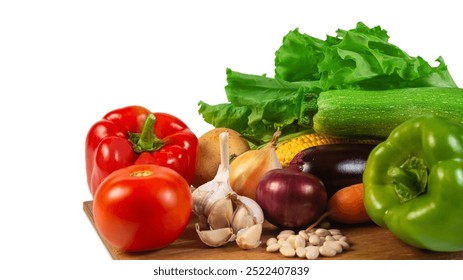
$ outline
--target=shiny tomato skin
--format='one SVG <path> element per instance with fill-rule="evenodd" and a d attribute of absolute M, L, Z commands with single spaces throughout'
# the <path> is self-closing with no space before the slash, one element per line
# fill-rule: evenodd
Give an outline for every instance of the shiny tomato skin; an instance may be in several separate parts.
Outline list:
<path fill-rule="evenodd" d="M 94 196 L 93 210 L 95 225 L 101 236 L 113 246 L 126 251 L 142 251 L 151 250 L 167 246 L 178 238 L 187 226 L 192 212 L 192 199 L 189 186 L 184 178 L 172 169 L 152 164 L 130 166 L 114 171 L 101 184 Z"/>

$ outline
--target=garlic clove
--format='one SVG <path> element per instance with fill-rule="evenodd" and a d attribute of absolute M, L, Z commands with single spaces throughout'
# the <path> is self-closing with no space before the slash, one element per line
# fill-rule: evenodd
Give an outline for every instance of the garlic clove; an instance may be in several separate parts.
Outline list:
<path fill-rule="evenodd" d="M 238 232 L 240 230 L 244 228 L 250 227 L 257 223 L 255 219 L 248 209 L 248 208 L 245 204 L 241 203 L 237 206 L 237 207 L 234 213 L 231 223 L 232 229 L 233 227 L 234 232 Z"/>
<path fill-rule="evenodd" d="M 233 205 L 231 199 L 228 197 L 224 197 L 213 204 L 207 219 L 210 229 L 230 228 L 233 214 Z"/>
<path fill-rule="evenodd" d="M 214 230 L 207 230 L 201 231 L 200 228 L 199 224 L 196 224 L 196 231 L 199 237 L 203 243 L 211 247 L 219 247 L 229 242 L 234 241 L 236 237 L 231 228 L 222 228 Z"/>
<path fill-rule="evenodd" d="M 249 212 L 253 217 L 255 219 L 255 223 L 263 223 L 264 221 L 264 214 L 262 209 L 258 203 L 252 199 L 248 197 L 244 196 L 237 196 L 238 199 L 242 204 L 246 205 L 247 208 Z"/>
<path fill-rule="evenodd" d="M 236 238 L 236 242 L 239 247 L 243 249 L 252 249 L 256 248 L 261 244 L 261 240 L 260 240 L 262 232 L 262 225 L 263 224 L 259 223 L 250 227 L 244 228 L 239 231 L 238 232 Z"/>
<path fill-rule="evenodd" d="M 237 206 L 236 212 L 238 212 L 238 211 L 241 206 L 245 207 L 246 211 L 247 211 L 248 215 L 252 217 L 254 222 L 251 224 L 262 224 L 264 221 L 264 213 L 258 203 L 248 197 L 239 195 L 234 192 L 232 192 L 228 194 L 228 195 L 236 206 Z M 237 214 L 240 215 L 244 215 L 244 213 L 240 213 L 242 214 Z M 237 215 L 236 213 L 234 214 Z"/>
<path fill-rule="evenodd" d="M 198 219 L 197 226 L 198 226 L 200 230 L 206 230 L 210 229 L 209 225 L 207 221 L 206 217 L 203 216 L 199 216 Z"/>

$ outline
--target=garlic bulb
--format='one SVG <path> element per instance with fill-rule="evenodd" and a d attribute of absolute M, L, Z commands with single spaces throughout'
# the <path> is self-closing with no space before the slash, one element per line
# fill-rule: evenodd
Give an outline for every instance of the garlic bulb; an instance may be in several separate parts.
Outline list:
<path fill-rule="evenodd" d="M 256 194 L 256 189 L 259 182 L 266 172 L 275 169 L 283 168 L 277 157 L 275 150 L 279 136 L 281 133 L 278 129 L 274 134 L 271 142 L 261 149 L 255 150 L 250 150 L 240 155 L 234 159 L 230 166 L 230 185 L 233 190 L 240 195 L 248 197 L 255 200 Z"/>
<path fill-rule="evenodd" d="M 214 203 L 219 200 L 225 197 L 228 193 L 232 192 L 229 182 L 229 170 L 228 147 L 228 132 L 224 132 L 219 135 L 219 140 L 221 144 L 220 148 L 221 158 L 221 164 L 220 164 L 216 175 L 213 180 L 206 183 L 200 186 L 193 191 L 193 212 L 201 218 L 207 218 L 209 214 L 211 208 Z M 227 145 L 222 145 L 223 142 Z"/>
<path fill-rule="evenodd" d="M 260 238 L 262 230 L 262 224 L 264 220 L 263 212 L 259 205 L 253 200 L 246 197 L 240 196 L 231 189 L 229 181 L 230 168 L 228 154 L 228 132 L 222 132 L 219 137 L 220 145 L 221 162 L 217 174 L 212 181 L 206 183 L 194 190 L 192 194 L 193 200 L 193 212 L 198 216 L 199 220 L 195 227 L 199 237 L 205 244 L 211 247 L 218 247 L 235 240 L 238 246 L 244 249 L 248 249 L 255 248 L 260 245 Z"/>

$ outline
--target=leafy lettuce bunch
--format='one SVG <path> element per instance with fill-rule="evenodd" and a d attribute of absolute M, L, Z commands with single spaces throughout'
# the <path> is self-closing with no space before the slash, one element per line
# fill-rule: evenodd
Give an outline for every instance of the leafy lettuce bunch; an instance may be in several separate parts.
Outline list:
<path fill-rule="evenodd" d="M 457 87 L 449 72 L 442 56 L 435 59 L 439 64 L 433 67 L 421 57 L 412 57 L 397 46 L 390 43 L 387 31 L 378 26 L 370 28 L 360 21 L 354 29 L 346 30 L 338 29 L 335 36 L 327 35 L 325 41 L 300 32 L 297 28 L 284 36 L 281 47 L 275 52 L 275 77 L 271 78 L 264 75 L 246 74 L 227 69 L 227 84 L 225 88 L 228 103 L 210 105 L 202 101 L 199 102 L 199 112 L 207 122 L 216 127 L 225 127 L 233 129 L 253 139 L 265 142 L 269 140 L 277 128 L 286 134 L 310 130 L 312 125 L 311 117 L 317 109 L 316 102 L 319 93 L 327 90 L 338 89 L 354 89 L 375 90 L 414 87 Z"/>

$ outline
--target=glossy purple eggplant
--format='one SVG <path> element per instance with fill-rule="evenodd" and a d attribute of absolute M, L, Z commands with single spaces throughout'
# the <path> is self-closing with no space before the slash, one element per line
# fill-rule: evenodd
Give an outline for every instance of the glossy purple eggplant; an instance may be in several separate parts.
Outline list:
<path fill-rule="evenodd" d="M 324 184 L 329 198 L 337 191 L 345 187 L 362 182 L 362 177 L 366 162 L 370 153 L 375 146 L 371 144 L 328 144 L 312 147 L 304 150 L 297 154 L 290 163 L 289 168 L 299 170 L 303 172 L 312 174 L 319 178 Z"/>

